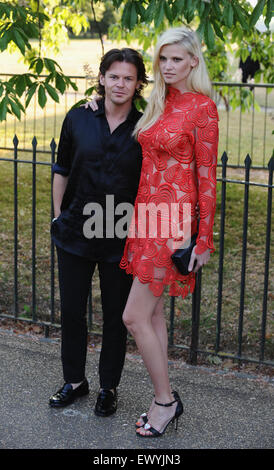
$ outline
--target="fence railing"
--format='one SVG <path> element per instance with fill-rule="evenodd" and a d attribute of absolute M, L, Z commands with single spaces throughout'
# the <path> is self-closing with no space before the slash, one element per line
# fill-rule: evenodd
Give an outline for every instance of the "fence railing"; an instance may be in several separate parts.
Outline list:
<path fill-rule="evenodd" d="M 252 157 L 253 167 L 266 168 L 273 147 L 272 122 L 274 111 L 274 84 L 233 83 L 213 82 L 214 94 L 213 98 L 217 105 L 220 118 L 220 148 L 225 148 L 229 159 L 229 166 L 244 167 L 243 157 L 248 154 Z M 95 77 L 69 76 L 78 85 L 78 92 L 72 89 L 59 96 L 59 104 L 49 98 L 43 111 L 38 105 L 37 92 L 27 109 L 27 113 L 22 115 L 21 122 L 9 115 L 7 120 L 0 125 L 0 150 L 13 150 L 12 140 L 15 133 L 20 141 L 21 150 L 31 154 L 32 150 L 29 144 L 34 134 L 39 142 L 39 148 L 38 152 L 49 153 L 49 147 L 52 137 L 58 143 L 62 121 L 68 110 L 77 102 L 84 98 L 85 90 L 90 87 L 89 81 Z M 250 106 L 249 111 L 244 112 L 240 104 L 248 99 Z M 13 74 L 0 74 L 0 78 L 9 79 Z M 248 90 L 252 93 L 246 98 Z M 149 94 L 149 85 L 146 93 Z M 23 94 L 22 103 L 25 98 Z"/>
<path fill-rule="evenodd" d="M 221 159 L 222 173 L 217 177 L 218 203 L 215 226 L 218 231 L 217 249 L 214 255 L 215 264 L 209 274 L 203 269 L 205 280 L 204 291 L 201 270 L 197 275 L 196 288 L 190 302 L 190 331 L 188 344 L 177 344 L 176 339 L 179 329 L 176 309 L 182 309 L 179 299 L 171 297 L 168 316 L 169 328 L 169 346 L 187 350 L 189 362 L 196 365 L 198 354 L 213 355 L 222 358 L 259 363 L 273 366 L 272 356 L 265 358 L 266 344 L 271 336 L 267 326 L 271 327 L 271 318 L 268 314 L 268 302 L 274 297 L 269 295 L 269 285 L 272 207 L 273 171 L 274 161 L 273 157 L 269 160 L 268 167 L 264 172 L 268 179 L 263 182 L 250 181 L 251 161 L 249 154 L 245 160 L 244 180 L 227 178 L 227 155 L 225 151 Z M 52 181 L 51 167 L 55 160 L 56 144 L 53 138 L 50 146 L 51 162 L 37 161 L 37 141 L 35 137 L 32 141 L 32 159 L 28 160 L 18 158 L 19 152 L 18 140 L 16 135 L 13 140 L 13 154 L 11 158 L 0 157 L 1 166 L 0 177 L 0 194 L 10 194 L 8 208 L 1 204 L 0 214 L 2 229 L 1 263 L 0 290 L 0 298 L 1 302 L 0 317 L 37 323 L 44 327 L 47 337 L 52 326 L 59 326 L 59 314 L 56 310 L 56 284 L 54 247 L 50 237 L 50 222 L 53 216 L 53 211 L 51 195 Z M 255 223 L 261 209 L 253 210 L 251 222 L 249 218 L 250 202 L 250 187 L 260 188 L 266 198 L 264 215 L 259 227 L 261 244 L 260 252 L 253 249 L 256 242 L 250 241 L 249 226 L 250 222 Z M 231 198 L 235 197 L 238 187 L 244 187 L 243 201 L 240 205 L 242 216 L 242 223 L 237 219 L 236 226 L 241 225 L 242 236 L 236 235 L 235 246 L 226 252 L 224 247 L 231 242 L 227 226 L 231 221 Z M 247 318 L 245 301 L 247 292 L 251 296 L 248 313 L 256 318 L 256 327 L 252 326 L 259 334 L 259 349 L 258 354 L 253 350 L 246 355 L 243 351 L 244 318 Z M 246 286 L 247 256 L 252 259 L 251 275 L 256 274 L 256 268 L 260 273 L 263 286 L 262 292 L 256 293 Z M 50 271 L 50 279 L 39 281 L 39 291 L 47 282 L 50 286 L 44 299 L 42 307 L 38 305 L 40 292 L 37 293 L 37 265 L 40 258 L 43 273 Z M 215 337 L 211 342 L 211 347 L 201 347 L 201 327 L 206 321 L 210 321 Z M 236 289 L 239 285 L 240 292 L 240 303 L 237 309 L 233 303 L 230 310 L 226 308 L 226 318 L 233 309 L 234 318 L 230 319 L 228 329 L 223 330 L 224 307 L 237 297 Z M 225 344 L 231 328 L 238 328 L 237 341 L 228 353 L 222 345 L 221 335 Z M 88 308 L 88 323 L 90 331 L 97 333 L 92 305 L 93 287 L 92 288 Z M 31 308 L 25 306 L 19 299 L 20 284 L 24 286 L 21 290 L 27 290 L 31 286 L 30 300 Z M 23 239 L 20 235 L 25 228 L 20 220 L 29 209 L 28 226 L 30 219 L 31 225 Z M 46 179 L 48 184 L 44 191 L 48 195 L 47 203 L 42 202 L 42 196 L 37 197 L 37 193 Z M 43 241 L 37 246 L 38 214 L 40 226 L 42 222 Z M 22 243 L 26 251 L 29 242 L 29 250 L 24 262 L 19 261 L 19 250 L 22 254 Z M 37 167 L 44 169 L 44 176 L 38 182 Z M 31 273 L 22 274 L 26 263 Z M 209 304 L 207 297 L 210 288 L 212 298 Z M 23 209 L 19 207 L 19 198 L 23 199 Z M 224 279 L 225 275 L 229 277 L 230 288 Z M 25 175 L 26 167 L 31 170 L 30 175 Z M 207 312 L 201 313 L 201 309 L 205 304 Z M 234 273 L 238 277 L 233 285 L 233 277 Z M 235 198 L 235 204 L 239 204 L 239 198 Z M 47 317 L 43 318 L 45 311 L 49 312 Z M 23 193 L 29 190 L 29 197 Z M 233 265 L 237 258 L 237 266 Z M 228 290 L 224 297 L 224 289 Z M 10 294 L 9 301 L 5 298 Z M 256 304 L 255 312 L 252 306 Z M 20 175 L 24 182 L 20 182 Z"/>

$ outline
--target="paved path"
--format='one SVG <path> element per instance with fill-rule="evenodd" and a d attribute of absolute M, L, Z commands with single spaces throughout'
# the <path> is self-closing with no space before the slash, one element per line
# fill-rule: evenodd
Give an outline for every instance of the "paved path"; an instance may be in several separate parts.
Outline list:
<path fill-rule="evenodd" d="M 48 406 L 48 396 L 63 384 L 59 353 L 61 344 L 57 341 L 15 335 L 7 330 L 0 330 L 1 378 L 0 422 L 0 449 L 94 449 L 103 451 L 107 449 L 149 449 L 273 449 L 274 440 L 273 417 L 273 381 L 266 377 L 258 377 L 231 372 L 224 373 L 201 367 L 190 366 L 180 361 L 170 363 L 170 375 L 173 388 L 180 392 L 186 410 L 179 421 L 179 427 L 177 432 L 170 426 L 164 436 L 158 439 L 140 439 L 135 434 L 134 423 L 139 414 L 147 409 L 152 398 L 150 380 L 140 359 L 128 354 L 119 391 L 119 407 L 116 414 L 108 418 L 102 418 L 94 416 L 93 409 L 98 390 L 98 350 L 88 351 L 87 366 L 87 377 L 90 384 L 90 394 L 66 408 L 56 410 Z"/>

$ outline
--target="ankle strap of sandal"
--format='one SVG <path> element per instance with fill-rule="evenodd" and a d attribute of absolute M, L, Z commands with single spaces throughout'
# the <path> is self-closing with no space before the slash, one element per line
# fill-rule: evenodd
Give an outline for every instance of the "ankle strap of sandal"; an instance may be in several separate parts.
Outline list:
<path fill-rule="evenodd" d="M 173 405 L 173 404 L 177 402 L 177 400 L 174 400 L 174 401 L 167 403 L 163 404 L 156 401 L 155 400 L 155 404 L 160 406 L 169 407 Z"/>

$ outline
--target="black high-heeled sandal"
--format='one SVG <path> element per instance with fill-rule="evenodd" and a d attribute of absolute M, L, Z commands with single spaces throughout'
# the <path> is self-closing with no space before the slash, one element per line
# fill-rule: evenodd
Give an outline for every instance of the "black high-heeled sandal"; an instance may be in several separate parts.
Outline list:
<path fill-rule="evenodd" d="M 142 427 L 148 422 L 148 418 L 147 413 L 142 413 L 140 416 L 141 419 L 142 417 L 143 423 L 144 424 L 140 424 L 140 425 L 136 423 L 135 425 L 136 429 L 138 429 Z M 180 398 L 178 392 L 174 390 L 173 392 L 172 390 L 173 397 L 174 395 L 175 401 L 176 399 L 180 400 Z"/>
<path fill-rule="evenodd" d="M 140 421 L 138 420 L 135 425 L 136 429 L 138 429 L 142 427 L 147 423 L 148 419 L 147 413 L 143 413 L 141 414 L 139 419 L 142 418 L 143 422 L 143 424 L 136 424 Z"/>
<path fill-rule="evenodd" d="M 152 427 L 148 422 L 143 426 L 144 430 L 148 431 L 152 434 L 142 434 L 138 432 L 136 432 L 137 435 L 141 437 L 148 438 L 161 437 L 165 432 L 167 428 L 171 422 L 175 422 L 175 430 L 179 429 L 178 428 L 178 420 L 181 415 L 183 412 L 183 405 L 180 398 L 178 394 L 178 398 L 171 402 L 163 404 L 159 403 L 155 401 L 155 404 L 159 406 L 169 407 L 173 405 L 173 404 L 177 402 L 177 405 L 174 416 L 170 419 L 164 428 L 161 432 Z"/>

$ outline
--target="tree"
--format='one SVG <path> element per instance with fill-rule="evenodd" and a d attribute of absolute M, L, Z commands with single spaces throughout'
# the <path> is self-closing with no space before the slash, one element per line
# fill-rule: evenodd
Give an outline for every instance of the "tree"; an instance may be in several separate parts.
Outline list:
<path fill-rule="evenodd" d="M 252 48 L 251 56 L 254 60 L 258 59 L 262 65 L 261 70 L 256 73 L 255 81 L 273 82 L 274 77 L 273 66 L 273 49 L 271 39 L 270 23 L 273 16 L 274 0 L 258 0 L 254 8 L 249 1 L 242 0 L 114 0 L 111 2 L 120 15 L 121 21 L 110 28 L 111 37 L 118 39 L 124 38 L 129 42 L 138 39 L 141 50 L 147 58 L 149 49 L 154 43 L 159 33 L 169 26 L 185 25 L 198 31 L 204 46 L 204 51 L 211 79 L 215 81 L 224 81 L 229 79 L 227 72 L 228 61 L 226 48 L 234 51 L 236 48 L 236 55 L 245 59 L 248 53 L 248 45 Z M 69 28 L 76 36 L 88 28 L 90 13 L 96 21 L 96 11 L 102 3 L 111 3 L 97 0 L 17 0 L 11 0 L 4 3 L 0 1 L 0 51 L 4 51 L 8 47 L 18 48 L 29 65 L 29 73 L 14 76 L 8 81 L 0 81 L 0 120 L 4 120 L 7 113 L 15 114 L 19 119 L 25 109 L 19 98 L 26 92 L 26 108 L 37 89 L 38 91 L 38 102 L 43 108 L 48 96 L 58 102 L 58 93 L 63 93 L 70 86 L 77 90 L 76 85 L 64 74 L 56 61 L 46 57 L 46 46 L 57 50 L 61 41 L 66 39 Z M 258 17 L 263 17 L 266 30 L 260 34 L 256 28 Z M 29 38 L 38 38 L 39 47 L 36 51 L 30 44 Z M 248 90 L 244 97 L 246 103 L 250 99 Z M 234 105 L 243 104 L 234 96 Z M 93 87 L 86 91 L 87 96 L 92 92 Z M 47 77 L 40 77 L 43 72 L 47 72 Z"/>
<path fill-rule="evenodd" d="M 261 66 L 255 75 L 255 82 L 273 83 L 274 79 L 273 59 L 273 35 L 270 29 L 270 23 L 273 16 L 274 0 L 258 0 L 256 6 L 252 6 L 250 1 L 242 0 L 154 0 L 147 1 L 124 0 L 114 0 L 114 5 L 122 10 L 122 25 L 114 25 L 111 29 L 112 38 L 126 39 L 130 43 L 137 39 L 145 55 L 150 47 L 154 44 L 159 34 L 168 27 L 182 25 L 197 31 L 204 46 L 204 53 L 210 76 L 212 81 L 222 82 L 231 81 L 228 71 L 229 62 L 227 52 L 229 51 L 239 59 L 241 58 L 245 61 L 251 50 L 251 58 L 260 62 Z M 230 103 L 234 108 L 241 105 L 243 110 L 249 107 L 253 101 L 252 91 L 247 89 L 243 90 L 239 97 L 235 89 L 231 89 L 230 98 Z M 265 31 L 261 33 L 255 25 L 260 17 L 264 19 Z M 219 93 L 225 95 L 227 87 L 219 88 Z"/>
<path fill-rule="evenodd" d="M 63 2 L 56 0 L 12 0 L 5 2 L 0 2 L 0 53 L 9 48 L 12 51 L 16 49 L 20 51 L 29 67 L 29 72 L 15 75 L 9 80 L 0 80 L 0 121 L 5 120 L 7 113 L 14 114 L 18 119 L 28 106 L 36 91 L 38 91 L 38 103 L 43 109 L 49 95 L 54 101 L 59 102 L 58 92 L 62 94 L 70 87 L 77 90 L 77 86 L 63 72 L 57 62 L 45 55 L 47 50 L 51 49 L 55 52 L 59 50 L 60 44 L 67 36 L 68 29 L 64 29 L 64 25 L 77 35 L 84 29 L 88 27 L 88 21 L 85 15 L 79 10 L 82 4 L 86 4 L 86 0 L 63 0 Z M 38 39 L 38 50 L 30 44 L 30 39 Z M 25 91 L 26 95 L 25 106 L 21 103 L 20 99 Z M 46 72 L 46 77 L 41 75 Z"/>

